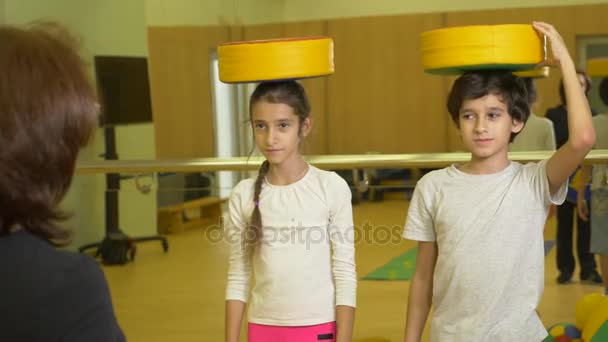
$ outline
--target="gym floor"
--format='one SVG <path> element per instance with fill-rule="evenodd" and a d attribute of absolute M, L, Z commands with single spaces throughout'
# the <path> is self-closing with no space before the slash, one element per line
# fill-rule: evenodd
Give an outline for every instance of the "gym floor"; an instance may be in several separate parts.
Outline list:
<path fill-rule="evenodd" d="M 219 229 L 193 229 L 182 233 L 169 236 L 170 250 L 165 254 L 159 244 L 152 242 L 138 245 L 136 261 L 124 266 L 104 267 L 109 284 L 119 322 L 131 342 L 179 342 L 224 341 L 224 293 L 227 267 L 228 247 L 225 242 L 217 242 Z M 410 283 L 405 281 L 370 281 L 360 280 L 358 286 L 358 302 L 354 335 L 354 341 L 375 338 L 382 338 L 393 342 L 402 341 L 405 319 L 407 297 Z M 557 285 L 555 279 L 558 273 L 555 264 L 555 246 L 546 257 L 545 292 L 538 310 L 546 327 L 559 322 L 574 322 L 574 311 L 577 300 L 588 293 L 602 291 L 602 287 L 580 284 L 577 279 L 569 285 Z M 360 278 L 416 245 L 414 242 L 396 239 L 388 244 L 359 239 L 356 248 L 357 271 Z M 407 200 L 389 200 L 381 202 L 362 202 L 354 207 L 355 224 L 361 226 L 367 222 L 374 226 L 401 227 L 404 222 L 408 204 Z M 545 240 L 555 240 L 555 220 L 550 217 L 545 230 Z M 428 341 L 428 331 L 425 331 L 423 341 Z M 243 330 L 242 341 L 246 341 L 245 330 Z"/>

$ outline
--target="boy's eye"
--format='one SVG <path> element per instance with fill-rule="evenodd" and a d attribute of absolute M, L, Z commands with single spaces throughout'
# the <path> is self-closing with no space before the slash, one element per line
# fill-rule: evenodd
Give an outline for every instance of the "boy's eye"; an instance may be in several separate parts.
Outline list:
<path fill-rule="evenodd" d="M 462 113 L 462 118 L 466 120 L 472 119 L 473 117 L 473 115 L 469 113 L 464 113 L 463 115 Z"/>
<path fill-rule="evenodd" d="M 488 116 L 493 119 L 496 118 L 498 118 L 500 115 L 500 113 L 489 113 Z"/>
<path fill-rule="evenodd" d="M 257 129 L 263 129 L 265 128 L 265 124 L 261 123 L 257 123 L 253 126 Z"/>
<path fill-rule="evenodd" d="M 280 123 L 279 126 L 281 128 L 285 128 L 289 127 L 289 123 Z"/>

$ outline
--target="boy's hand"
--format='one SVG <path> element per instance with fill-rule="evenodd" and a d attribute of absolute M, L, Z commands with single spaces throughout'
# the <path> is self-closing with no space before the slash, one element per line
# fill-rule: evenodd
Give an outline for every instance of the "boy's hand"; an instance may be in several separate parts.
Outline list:
<path fill-rule="evenodd" d="M 569 53 L 562 37 L 552 25 L 542 22 L 533 22 L 532 24 L 535 29 L 540 33 L 546 36 L 550 43 L 553 57 L 540 64 L 545 65 L 554 66 L 558 66 L 561 62 L 571 60 Z"/>

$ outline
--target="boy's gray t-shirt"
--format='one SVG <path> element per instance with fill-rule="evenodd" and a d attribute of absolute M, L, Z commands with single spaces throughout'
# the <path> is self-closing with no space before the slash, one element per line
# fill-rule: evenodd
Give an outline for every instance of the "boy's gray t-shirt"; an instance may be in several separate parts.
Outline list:
<path fill-rule="evenodd" d="M 481 341 L 541 341 L 547 334 L 535 310 L 541 298 L 544 285 L 544 246 L 543 231 L 550 204 L 562 204 L 567 194 L 567 181 L 562 185 L 555 195 L 551 196 L 545 168 L 546 160 L 539 163 L 520 164 L 512 161 L 506 169 L 494 174 L 478 175 L 466 174 L 454 166 L 428 173 L 417 184 L 409 209 L 403 236 L 408 239 L 420 241 L 437 241 L 438 255 L 434 273 L 433 296 L 434 315 L 431 324 L 431 341 Z"/>

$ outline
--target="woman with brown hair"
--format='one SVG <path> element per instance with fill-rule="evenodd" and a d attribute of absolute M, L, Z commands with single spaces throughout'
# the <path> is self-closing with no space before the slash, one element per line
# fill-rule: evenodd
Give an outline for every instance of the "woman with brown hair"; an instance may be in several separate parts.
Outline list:
<path fill-rule="evenodd" d="M 77 51 L 74 39 L 57 24 L 40 23 L 24 28 L 0 25 L 0 159 L 0 319 L 0 341 L 100 341 L 109 342 L 126 340 L 115 318 L 107 285 L 102 271 L 91 257 L 59 250 L 53 247 L 69 245 L 71 233 L 59 225 L 68 215 L 56 208 L 70 187 L 79 150 L 87 144 L 98 123 L 98 107 L 95 92 L 87 77 L 84 64 Z"/>

